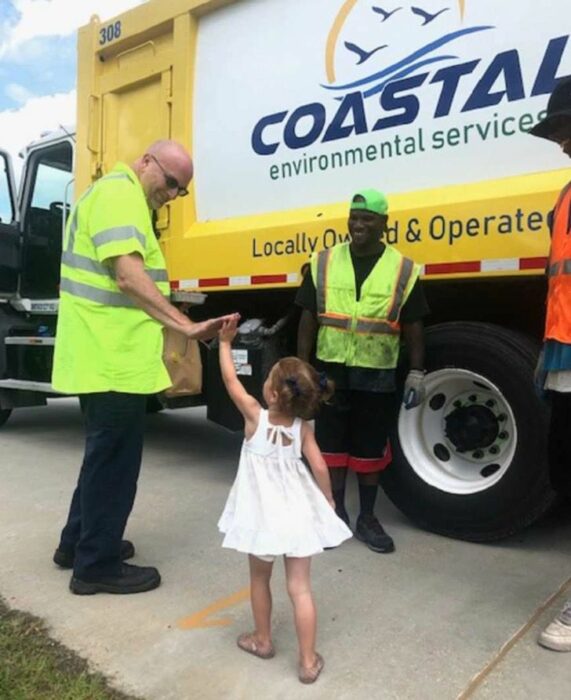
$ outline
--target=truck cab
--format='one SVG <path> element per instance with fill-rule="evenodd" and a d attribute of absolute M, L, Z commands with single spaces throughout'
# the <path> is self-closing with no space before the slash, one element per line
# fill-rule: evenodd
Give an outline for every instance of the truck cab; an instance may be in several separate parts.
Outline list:
<path fill-rule="evenodd" d="M 62 128 L 30 144 L 23 154 L 25 160 L 19 188 L 16 188 L 13 167 L 9 154 L 0 152 L 2 167 L 0 192 L 0 425 L 7 420 L 13 408 L 45 404 L 48 396 L 58 396 L 51 386 L 50 381 L 58 303 L 58 293 L 63 233 L 73 194 L 74 136 L 70 130 Z"/>

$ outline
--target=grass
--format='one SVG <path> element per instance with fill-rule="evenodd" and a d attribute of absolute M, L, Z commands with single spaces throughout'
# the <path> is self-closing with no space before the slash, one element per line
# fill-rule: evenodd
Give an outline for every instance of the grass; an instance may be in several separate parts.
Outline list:
<path fill-rule="evenodd" d="M 49 637 L 43 621 L 26 613 L 9 609 L 0 598 L 0 700 L 138 700 L 112 688 L 102 675 L 89 672 L 87 661 Z"/>

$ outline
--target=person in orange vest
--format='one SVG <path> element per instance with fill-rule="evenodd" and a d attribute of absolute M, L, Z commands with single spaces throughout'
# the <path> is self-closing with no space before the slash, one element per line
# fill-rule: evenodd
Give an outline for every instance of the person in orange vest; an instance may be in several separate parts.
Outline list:
<path fill-rule="evenodd" d="M 569 437 L 571 426 L 571 180 L 562 190 L 554 210 L 551 228 L 551 246 L 547 271 L 548 275 L 548 289 L 544 344 L 536 372 L 540 388 L 550 392 L 552 410 L 549 434 L 549 457 L 552 480 L 556 489 L 571 495 L 571 444 Z M 546 117 L 530 130 L 532 134 L 559 144 L 565 154 L 571 158 L 571 77 L 560 80 L 549 99 Z M 571 598 L 560 613 L 539 636 L 538 642 L 544 647 L 558 651 L 571 651 Z"/>

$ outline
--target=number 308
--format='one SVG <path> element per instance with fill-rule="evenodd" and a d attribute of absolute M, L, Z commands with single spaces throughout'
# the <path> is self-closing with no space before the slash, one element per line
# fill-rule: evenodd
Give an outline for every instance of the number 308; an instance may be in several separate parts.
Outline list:
<path fill-rule="evenodd" d="M 103 45 L 115 39 L 118 39 L 121 35 L 121 23 L 122 22 L 118 21 L 113 24 L 108 25 L 100 30 L 100 35 L 99 44 Z"/>

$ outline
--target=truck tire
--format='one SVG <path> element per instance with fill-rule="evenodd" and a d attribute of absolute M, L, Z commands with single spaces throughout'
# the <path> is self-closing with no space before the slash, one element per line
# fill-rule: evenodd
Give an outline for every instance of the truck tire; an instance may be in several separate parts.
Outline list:
<path fill-rule="evenodd" d="M 548 407 L 534 393 L 533 376 L 538 350 L 538 344 L 528 337 L 491 324 L 456 322 L 429 327 L 426 333 L 427 400 L 419 407 L 408 411 L 402 408 L 392 437 L 393 463 L 381 476 L 381 483 L 391 501 L 412 520 L 422 527 L 443 535 L 470 541 L 493 541 L 515 533 L 535 521 L 550 508 L 556 497 L 550 484 L 547 456 Z"/>
<path fill-rule="evenodd" d="M 1 427 L 6 423 L 10 416 L 12 412 L 12 409 L 0 409 L 0 427 Z"/>

